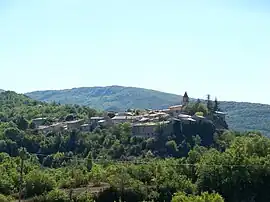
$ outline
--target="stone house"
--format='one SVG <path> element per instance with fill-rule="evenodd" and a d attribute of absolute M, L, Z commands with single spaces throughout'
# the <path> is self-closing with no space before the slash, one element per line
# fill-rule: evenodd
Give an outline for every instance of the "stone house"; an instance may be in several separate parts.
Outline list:
<path fill-rule="evenodd" d="M 91 125 L 89 124 L 84 124 L 80 126 L 80 130 L 83 132 L 89 132 L 91 129 Z"/>
<path fill-rule="evenodd" d="M 81 119 L 82 120 L 77 120 L 66 122 L 64 123 L 67 125 L 67 129 L 69 130 L 80 129 L 80 128 L 84 121 Z"/>
<path fill-rule="evenodd" d="M 169 122 L 170 121 L 166 121 L 162 122 L 152 122 L 140 123 L 136 123 L 132 125 L 132 135 L 136 136 L 149 137 L 157 136 L 158 134 L 158 126 L 162 125 L 163 124 L 168 124 Z"/>
<path fill-rule="evenodd" d="M 38 130 L 44 133 L 53 132 L 62 132 L 60 131 L 64 130 L 64 124 L 62 123 L 56 123 L 49 126 L 40 126 L 39 125 Z"/>
<path fill-rule="evenodd" d="M 47 119 L 48 118 L 35 118 L 37 119 L 33 119 L 32 122 L 33 123 L 35 124 L 36 128 L 37 128 L 42 125 L 44 124 Z"/>
<path fill-rule="evenodd" d="M 96 127 L 101 126 L 105 127 L 107 126 L 111 126 L 113 123 L 112 119 L 110 117 L 106 116 L 104 117 L 91 117 L 90 120 L 90 130 L 94 130 Z"/>
<path fill-rule="evenodd" d="M 104 117 L 91 117 L 90 120 L 90 124 L 92 129 L 96 128 L 98 126 L 98 122 L 104 120 Z"/>
<path fill-rule="evenodd" d="M 116 116 L 111 119 L 113 124 L 118 124 L 127 122 L 132 123 L 136 122 L 142 117 L 140 116 Z"/>
<path fill-rule="evenodd" d="M 180 114 L 181 114 L 182 110 L 183 110 L 183 106 L 181 105 L 174 105 L 176 106 L 171 106 L 169 107 L 169 111 L 168 112 L 171 116 L 176 117 Z"/>

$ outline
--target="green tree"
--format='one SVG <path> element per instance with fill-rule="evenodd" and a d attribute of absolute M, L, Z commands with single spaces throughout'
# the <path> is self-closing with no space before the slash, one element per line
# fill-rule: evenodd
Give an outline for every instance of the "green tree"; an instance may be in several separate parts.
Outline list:
<path fill-rule="evenodd" d="M 85 192 L 84 192 L 80 194 L 76 197 L 76 202 L 94 202 L 93 196 L 89 193 Z"/>
<path fill-rule="evenodd" d="M 166 143 L 166 147 L 169 153 L 174 154 L 172 155 L 176 154 L 177 150 L 178 151 L 176 142 L 173 140 L 168 141 Z"/>
<path fill-rule="evenodd" d="M 212 114 L 213 110 L 213 105 L 210 94 L 208 94 L 207 97 L 207 108 L 209 113 Z"/>
<path fill-rule="evenodd" d="M 104 169 L 99 165 L 95 164 L 96 165 L 93 165 L 91 172 L 89 178 L 90 176 L 90 179 L 94 185 L 95 186 L 99 186 L 102 181 L 104 180 L 106 173 Z"/>
<path fill-rule="evenodd" d="M 75 118 L 73 114 L 70 114 L 66 116 L 65 121 L 73 121 Z"/>
<path fill-rule="evenodd" d="M 46 196 L 45 202 L 68 202 L 70 201 L 68 196 L 66 192 L 59 190 L 55 189 L 55 190 L 50 191 Z"/>
<path fill-rule="evenodd" d="M 15 200 L 10 196 L 7 196 L 0 194 L 0 201 L 3 202 L 10 202 Z"/>
<path fill-rule="evenodd" d="M 196 112 L 195 115 L 198 116 L 204 116 L 204 113 L 202 112 Z"/>
<path fill-rule="evenodd" d="M 27 196 L 31 196 L 40 195 L 46 192 L 53 190 L 56 185 L 56 183 L 52 176 L 39 170 L 32 170 L 26 177 L 26 182 L 25 180 L 26 186 L 25 184 L 26 192 Z"/>
<path fill-rule="evenodd" d="M 198 112 L 202 112 L 204 115 L 208 114 L 208 110 L 206 106 L 202 103 L 190 103 L 185 107 L 184 111 L 191 115 L 193 115 Z"/>
<path fill-rule="evenodd" d="M 198 178 L 197 183 L 199 191 L 209 191 L 214 190 L 221 194 L 227 201 L 237 202 L 240 201 L 257 201 L 266 202 L 270 200 L 270 196 L 267 191 L 270 189 L 270 169 L 269 171 L 270 162 L 268 157 L 270 153 L 266 148 L 270 148 L 270 139 L 254 134 L 251 135 L 238 137 L 234 139 L 232 144 L 223 153 L 213 149 L 203 155 L 197 168 L 197 174 Z"/>
<path fill-rule="evenodd" d="M 172 202 L 224 202 L 224 200 L 220 195 L 215 193 L 211 194 L 207 193 L 208 192 L 200 194 L 199 196 L 195 195 L 186 195 L 186 194 L 182 192 L 177 192 L 172 199 Z"/>
<path fill-rule="evenodd" d="M 23 139 L 23 135 L 22 131 L 18 130 L 20 129 L 14 128 L 7 128 L 4 132 L 5 137 L 9 139 L 18 143 L 22 143 L 21 142 Z"/>
<path fill-rule="evenodd" d="M 220 111 L 219 104 L 218 100 L 217 99 L 216 97 L 214 103 L 213 111 Z"/>
<path fill-rule="evenodd" d="M 93 162 L 92 158 L 93 160 L 92 156 L 92 152 L 89 152 L 87 157 L 86 160 L 86 165 L 88 172 L 90 172 L 93 166 Z"/>
<path fill-rule="evenodd" d="M 36 124 L 35 123 L 31 121 L 29 124 L 29 128 L 31 129 L 35 129 L 36 128 Z"/>
<path fill-rule="evenodd" d="M 29 124 L 27 120 L 22 116 L 20 116 L 16 118 L 15 122 L 20 130 L 26 130 L 27 129 Z"/>

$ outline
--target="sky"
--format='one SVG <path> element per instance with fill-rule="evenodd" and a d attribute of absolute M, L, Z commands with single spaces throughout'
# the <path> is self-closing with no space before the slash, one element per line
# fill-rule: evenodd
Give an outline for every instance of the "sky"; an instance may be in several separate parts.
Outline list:
<path fill-rule="evenodd" d="M 27 0 L 0 0 L 0 89 L 11 90 L 22 93 L 39 90 L 66 89 L 76 87 L 86 87 L 116 85 L 140 87 L 178 94 L 183 94 L 186 90 L 191 98 L 204 98 L 208 94 L 221 100 L 227 100 L 257 102 L 270 104 L 270 96 L 268 92 L 270 84 L 270 1 L 265 0 L 129 0 Z"/>

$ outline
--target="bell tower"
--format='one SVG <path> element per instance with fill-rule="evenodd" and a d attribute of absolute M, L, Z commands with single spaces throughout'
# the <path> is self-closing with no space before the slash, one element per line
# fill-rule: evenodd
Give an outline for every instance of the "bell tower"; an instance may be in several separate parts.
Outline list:
<path fill-rule="evenodd" d="M 187 93 L 186 91 L 183 97 L 182 104 L 184 106 L 188 105 L 189 102 L 189 98 Z"/>

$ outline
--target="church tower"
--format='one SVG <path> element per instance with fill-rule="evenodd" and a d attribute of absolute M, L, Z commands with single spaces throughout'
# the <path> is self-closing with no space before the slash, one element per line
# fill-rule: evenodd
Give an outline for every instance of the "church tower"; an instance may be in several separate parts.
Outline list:
<path fill-rule="evenodd" d="M 189 98 L 186 91 L 183 97 L 182 104 L 184 106 L 188 105 L 189 101 Z"/>

